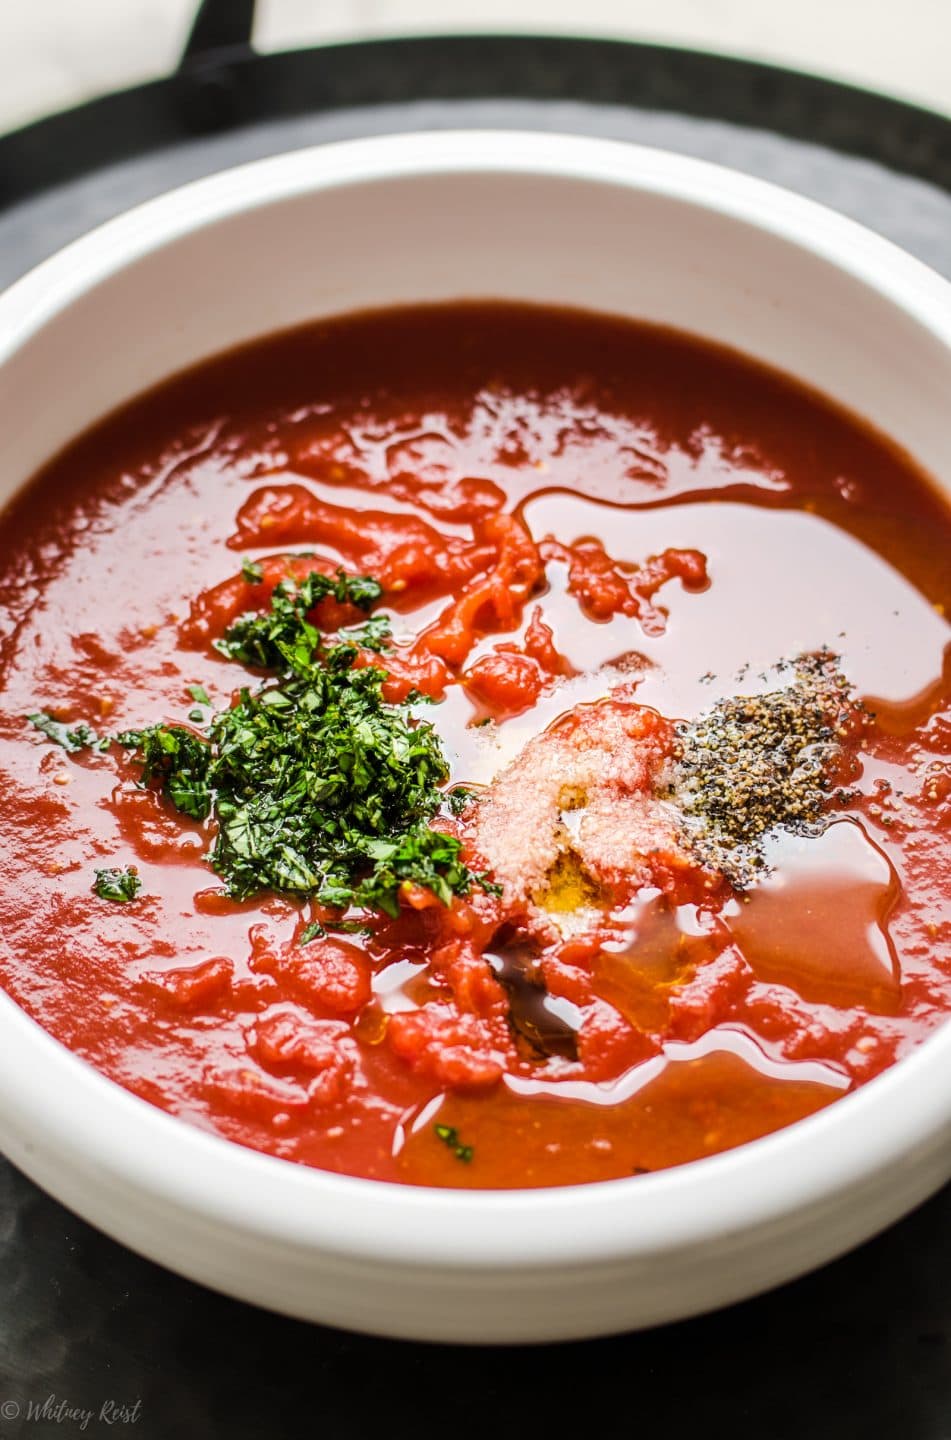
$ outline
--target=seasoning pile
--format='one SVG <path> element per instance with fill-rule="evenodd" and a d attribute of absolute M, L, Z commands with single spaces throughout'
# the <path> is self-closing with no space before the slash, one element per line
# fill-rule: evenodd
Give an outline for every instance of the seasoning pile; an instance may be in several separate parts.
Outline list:
<path fill-rule="evenodd" d="M 685 843 L 702 863 L 722 872 L 738 890 L 746 888 L 766 869 L 765 840 L 777 828 L 801 835 L 820 831 L 837 775 L 844 770 L 849 739 L 872 718 L 851 695 L 847 679 L 838 668 L 837 658 L 828 651 L 781 664 L 777 669 L 793 668 L 793 683 L 763 694 L 724 698 L 696 721 L 678 725 L 674 760 L 665 777 L 667 794 L 682 811 Z"/>

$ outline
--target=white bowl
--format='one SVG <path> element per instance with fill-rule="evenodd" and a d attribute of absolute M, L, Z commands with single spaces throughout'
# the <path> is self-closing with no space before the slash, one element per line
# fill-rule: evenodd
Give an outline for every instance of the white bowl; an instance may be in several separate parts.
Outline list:
<path fill-rule="evenodd" d="M 948 487 L 951 476 L 951 286 L 889 244 L 819 206 L 758 181 L 693 160 L 598 140 L 496 133 L 445 134 L 365 140 L 265 160 L 185 187 L 114 220 L 45 263 L 0 298 L 0 403 L 3 500 L 60 445 L 121 401 L 188 364 L 252 337 L 312 318 L 396 302 L 483 297 L 556 302 L 664 322 L 724 342 L 793 373 L 877 423 Z M 951 1177 L 951 1025 L 947 1024 L 889 1072 L 810 1119 L 732 1152 L 651 1176 L 578 1187 L 518 1192 L 427 1190 L 336 1176 L 259 1155 L 180 1122 L 130 1095 L 62 1048 L 7 998 L 0 996 L 0 1143 L 17 1166 L 79 1214 L 143 1254 L 221 1290 L 297 1316 L 393 1336 L 487 1342 L 573 1338 L 655 1324 L 738 1300 L 819 1265 L 897 1219 Z"/>

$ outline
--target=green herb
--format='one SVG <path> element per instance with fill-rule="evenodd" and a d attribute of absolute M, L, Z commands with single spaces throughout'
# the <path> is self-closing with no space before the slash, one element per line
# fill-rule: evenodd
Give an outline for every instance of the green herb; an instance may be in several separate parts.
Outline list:
<path fill-rule="evenodd" d="M 206 742 L 184 727 L 157 725 L 142 730 L 122 732 L 117 738 L 120 745 L 136 750 L 142 765 L 140 780 L 142 785 L 147 785 L 156 777 L 160 779 L 162 791 L 180 812 L 198 820 L 206 819 L 211 812 L 212 798 L 208 777 L 211 752 Z"/>
<path fill-rule="evenodd" d="M 478 798 L 475 792 L 464 786 L 458 785 L 448 794 L 448 803 L 451 814 L 456 818 L 462 813 L 470 802 Z"/>
<path fill-rule="evenodd" d="M 203 686 L 199 684 L 195 684 L 186 686 L 187 691 L 193 700 L 198 704 L 207 706 L 211 704 L 210 698 L 207 692 Z"/>
<path fill-rule="evenodd" d="M 382 596 L 383 588 L 379 581 L 369 576 L 358 576 L 346 577 L 342 571 L 338 570 L 331 592 L 339 602 L 348 602 L 367 613 Z M 312 581 L 318 580 L 327 582 L 328 576 L 317 576 L 312 573 L 309 578 Z"/>
<path fill-rule="evenodd" d="M 434 1127 L 436 1136 L 451 1150 L 457 1160 L 466 1163 L 470 1163 L 474 1156 L 474 1147 L 460 1143 L 457 1128 L 437 1123 Z"/>
<path fill-rule="evenodd" d="M 127 903 L 133 900 L 141 890 L 142 882 L 135 869 L 130 866 L 123 870 L 115 868 L 95 869 L 96 878 L 93 887 L 95 894 L 103 899 L 119 903 Z"/>
<path fill-rule="evenodd" d="M 359 886 L 355 897 L 360 904 L 381 910 L 395 918 L 399 915 L 398 893 L 403 882 L 428 888 L 448 907 L 454 893 L 466 893 L 474 877 L 458 858 L 461 847 L 457 839 L 421 824 L 392 840 L 374 840 L 367 844 L 365 853 L 375 862 L 373 871 Z"/>
<path fill-rule="evenodd" d="M 204 739 L 182 726 L 160 725 L 122 734 L 119 742 L 138 751 L 143 785 L 156 781 L 178 810 L 200 821 L 212 814 L 219 829 L 208 859 L 235 899 L 269 889 L 317 899 L 324 906 L 372 908 L 397 917 L 400 890 L 406 883 L 429 888 L 445 905 L 479 881 L 460 860 L 461 842 L 429 826 L 441 803 L 448 768 L 438 736 L 430 724 L 414 719 L 406 705 L 386 704 L 381 695 L 387 672 L 374 666 L 353 669 L 356 649 L 352 642 L 328 645 L 308 616 L 317 600 L 330 593 L 367 606 L 382 593 L 370 578 L 311 574 L 297 588 L 286 582 L 276 588 L 268 613 L 242 616 L 226 633 L 218 648 L 231 657 L 279 672 L 254 690 L 242 689 L 235 704 L 212 718 Z"/>
<path fill-rule="evenodd" d="M 255 584 L 260 584 L 263 580 L 263 568 L 261 564 L 246 557 L 242 560 L 241 572 L 243 577 L 248 583 Z"/>
<path fill-rule="evenodd" d="M 388 616 L 374 616 L 361 626 L 345 628 L 338 632 L 341 642 L 356 644 L 376 652 L 384 651 L 391 638 L 391 624 Z"/>
<path fill-rule="evenodd" d="M 305 926 L 298 939 L 298 945 L 305 946 L 315 939 L 324 938 L 328 933 L 357 934 L 372 936 L 374 932 L 363 920 L 354 919 L 350 920 L 320 922 L 314 921 Z"/>
<path fill-rule="evenodd" d="M 383 593 L 378 582 L 367 576 L 348 577 L 340 570 L 334 577 L 312 572 L 298 586 L 290 581 L 279 582 L 272 593 L 270 610 L 264 613 L 248 612 L 239 617 L 215 647 L 224 655 L 245 665 L 275 670 L 288 668 L 296 672 L 309 667 L 320 637 L 318 628 L 306 619 L 321 599 L 330 597 L 368 611 Z"/>
<path fill-rule="evenodd" d="M 74 726 L 58 721 L 47 712 L 35 712 L 26 717 L 29 723 L 42 733 L 51 741 L 71 753 L 75 753 L 87 749 L 107 751 L 112 741 L 107 737 L 101 738 L 84 721 Z"/>

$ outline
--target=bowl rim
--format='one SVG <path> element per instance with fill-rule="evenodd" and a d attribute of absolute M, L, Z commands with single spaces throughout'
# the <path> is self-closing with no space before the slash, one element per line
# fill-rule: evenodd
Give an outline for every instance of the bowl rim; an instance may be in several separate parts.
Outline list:
<path fill-rule="evenodd" d="M 697 1246 L 774 1224 L 794 1211 L 819 1209 L 846 1190 L 874 1182 L 879 1173 L 933 1151 L 951 1138 L 951 1023 L 947 1022 L 881 1076 L 806 1119 L 737 1149 L 655 1174 L 574 1186 L 502 1191 L 418 1187 L 334 1174 L 259 1153 L 175 1117 L 128 1092 L 51 1037 L 4 993 L 0 998 L 0 1139 L 13 1160 L 71 1203 L 70 1170 L 98 1174 L 100 1181 L 253 1239 L 325 1254 L 458 1270 L 568 1268 Z M 873 290 L 951 351 L 951 284 L 897 247 L 850 220 L 776 185 L 703 161 L 615 141 L 513 131 L 464 131 L 377 137 L 314 147 L 260 160 L 192 182 L 112 219 L 44 261 L 0 296 L 0 367 L 63 309 L 113 274 L 198 229 L 304 193 L 427 176 L 538 175 L 656 193 L 717 212 L 808 251 Z"/>

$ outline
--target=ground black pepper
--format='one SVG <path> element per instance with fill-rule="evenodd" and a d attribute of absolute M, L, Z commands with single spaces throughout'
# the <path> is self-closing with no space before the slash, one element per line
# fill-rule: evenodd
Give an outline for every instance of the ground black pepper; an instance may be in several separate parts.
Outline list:
<path fill-rule="evenodd" d="M 793 673 L 790 684 L 763 694 L 725 698 L 694 722 L 679 725 L 674 761 L 669 773 L 667 791 L 683 814 L 684 841 L 700 861 L 724 874 L 739 890 L 745 888 L 766 868 L 765 839 L 778 828 L 801 834 L 820 831 L 832 794 L 832 776 L 842 768 L 845 744 L 857 724 L 869 722 L 830 651 L 779 664 Z"/>

